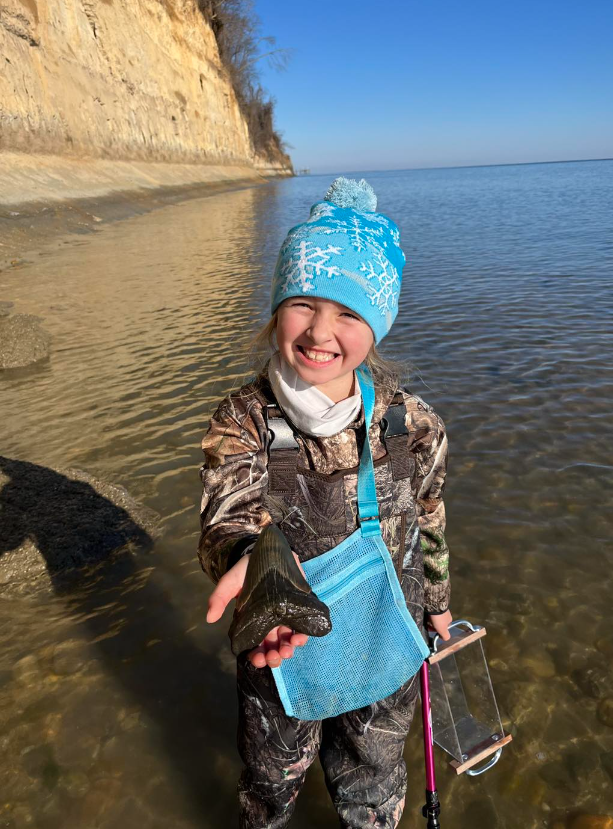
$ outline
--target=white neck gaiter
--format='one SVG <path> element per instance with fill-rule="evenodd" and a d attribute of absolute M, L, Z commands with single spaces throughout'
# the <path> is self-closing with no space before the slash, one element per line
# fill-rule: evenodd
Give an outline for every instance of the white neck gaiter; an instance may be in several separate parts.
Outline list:
<path fill-rule="evenodd" d="M 278 352 L 270 360 L 268 370 L 269 381 L 279 405 L 299 430 L 313 436 L 329 436 L 341 432 L 359 413 L 362 401 L 359 383 L 355 383 L 357 393 L 346 399 L 335 403 L 316 387 L 303 381 L 294 369 L 281 359 Z"/>

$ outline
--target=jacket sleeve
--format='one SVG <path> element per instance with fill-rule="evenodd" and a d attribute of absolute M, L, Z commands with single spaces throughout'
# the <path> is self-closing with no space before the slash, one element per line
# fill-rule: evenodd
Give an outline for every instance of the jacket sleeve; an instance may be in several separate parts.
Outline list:
<path fill-rule="evenodd" d="M 406 397 L 410 447 L 416 459 L 414 489 L 424 562 L 424 601 L 426 613 L 439 614 L 447 611 L 450 601 L 449 552 L 445 536 L 446 523 L 444 502 L 442 498 L 447 470 L 448 444 L 444 423 L 431 407 L 414 394 Z"/>
<path fill-rule="evenodd" d="M 202 443 L 205 459 L 200 471 L 203 488 L 200 512 L 201 533 L 198 548 L 198 555 L 203 569 L 215 583 L 249 546 L 265 526 L 273 522 L 263 503 L 268 478 L 264 420 L 256 397 L 252 395 L 245 398 L 226 398 L 215 413 Z"/>

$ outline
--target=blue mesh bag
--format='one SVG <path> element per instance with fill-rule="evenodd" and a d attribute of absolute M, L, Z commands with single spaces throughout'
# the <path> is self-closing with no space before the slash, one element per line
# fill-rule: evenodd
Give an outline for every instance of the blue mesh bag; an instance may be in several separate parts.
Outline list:
<path fill-rule="evenodd" d="M 390 554 L 381 535 L 371 448 L 368 438 L 364 443 L 358 474 L 358 509 L 361 526 L 344 541 L 326 553 L 302 564 L 306 578 L 319 599 L 330 607 L 332 631 L 322 638 L 310 637 L 303 648 L 297 648 L 293 656 L 272 671 L 285 713 L 302 720 L 321 720 L 369 705 L 391 695 L 417 672 L 429 652 L 420 631 L 408 610 Z M 374 388 L 369 371 L 363 365 L 357 373 L 363 397 L 367 436 L 374 407 Z"/>

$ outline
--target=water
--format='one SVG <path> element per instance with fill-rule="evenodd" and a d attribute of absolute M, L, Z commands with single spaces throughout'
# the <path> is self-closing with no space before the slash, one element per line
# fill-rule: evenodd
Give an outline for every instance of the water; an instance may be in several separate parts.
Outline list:
<path fill-rule="evenodd" d="M 123 487 L 162 515 L 165 534 L 150 553 L 140 553 L 60 594 L 39 589 L 27 596 L 6 590 L 0 600 L 3 647 L 0 658 L 0 820 L 3 826 L 49 829 L 211 828 L 236 824 L 235 696 L 226 620 L 212 629 L 203 622 L 210 586 L 196 563 L 199 441 L 217 401 L 249 374 L 244 348 L 266 313 L 269 279 L 283 235 L 325 191 L 331 177 L 314 175 L 175 205 L 65 242 L 0 275 L 0 299 L 14 300 L 16 311 L 39 314 L 55 340 L 51 360 L 40 367 L 0 375 L 2 455 L 47 467 L 80 468 Z M 457 778 L 437 753 L 445 828 L 563 826 L 573 813 L 613 814 L 613 637 L 609 620 L 613 491 L 612 439 L 613 257 L 613 162 L 579 163 L 367 174 L 379 196 L 380 209 L 398 220 L 408 261 L 399 319 L 384 350 L 409 362 L 412 388 L 435 406 L 447 423 L 452 453 L 446 497 L 455 615 L 486 624 L 491 671 L 502 713 L 515 738 L 496 768 L 478 779 Z M 311 770 L 292 827 L 337 826 L 319 771 Z M 419 827 L 424 787 L 418 723 L 406 745 L 411 787 L 402 827 Z M 42 496 L 36 526 L 55 520 Z"/>

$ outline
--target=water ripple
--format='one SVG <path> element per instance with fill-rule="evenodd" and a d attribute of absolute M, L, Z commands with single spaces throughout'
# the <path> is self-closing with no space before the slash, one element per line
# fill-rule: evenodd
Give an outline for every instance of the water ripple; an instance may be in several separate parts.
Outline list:
<path fill-rule="evenodd" d="M 266 315 L 270 277 L 285 230 L 307 216 L 308 207 L 324 193 L 330 178 L 313 176 L 190 202 L 110 226 L 88 238 L 71 239 L 54 253 L 2 274 L 2 299 L 14 300 L 17 311 L 39 314 L 55 340 L 50 363 L 25 372 L 0 376 L 3 454 L 50 466 L 79 467 L 123 485 L 163 515 L 168 532 L 140 575 L 127 580 L 95 613 L 98 645 L 83 637 L 89 674 L 63 678 L 61 695 L 47 655 L 61 638 L 82 637 L 87 615 L 58 597 L 0 605 L 0 627 L 6 635 L 0 675 L 29 653 L 35 656 L 39 686 L 51 694 L 27 712 L 27 695 L 15 677 L 0 689 L 0 712 L 12 710 L 10 799 L 27 784 L 29 809 L 49 828 L 91 824 L 84 810 L 98 803 L 136 797 L 142 829 L 160 825 L 142 802 L 143 791 L 172 825 L 217 827 L 229 821 L 234 805 L 233 701 L 224 681 L 225 631 L 207 629 L 202 622 L 208 585 L 195 566 L 200 438 L 218 401 L 250 375 L 245 347 Z M 379 195 L 380 209 L 398 219 L 408 260 L 398 322 L 386 342 L 386 352 L 408 362 L 412 388 L 435 406 L 447 422 L 452 457 L 446 495 L 456 614 L 487 623 L 492 672 L 505 720 L 517 730 L 515 745 L 495 771 L 480 779 L 480 796 L 495 804 L 498 827 L 537 826 L 548 816 L 572 810 L 613 810 L 608 766 L 600 759 L 613 753 L 613 731 L 599 719 L 603 696 L 611 696 L 610 570 L 613 504 L 613 381 L 610 356 L 613 349 L 613 249 L 608 222 L 613 193 L 613 162 L 368 174 Z M 155 738 L 160 722 L 149 708 L 147 726 L 124 726 L 138 720 L 134 688 L 121 683 L 123 659 L 142 660 L 143 669 L 170 678 L 177 665 L 177 648 L 214 659 L 206 681 L 219 689 L 218 708 L 229 723 L 211 757 L 204 748 L 217 730 L 205 715 L 185 673 L 182 685 L 200 747 L 185 748 L 193 767 L 224 770 L 205 794 L 219 811 L 191 811 L 168 753 Z M 47 730 L 59 785 L 54 795 L 22 776 L 19 754 Z M 445 815 L 451 829 L 475 825 L 471 787 L 442 772 Z M 309 804 L 301 801 L 296 826 L 320 825 L 327 801 L 322 782 L 315 782 Z M 70 765 L 60 720 L 68 721 L 84 747 L 77 775 Z M 131 590 L 155 597 L 155 609 L 144 602 L 130 623 L 122 616 Z M 91 715 L 77 722 L 81 700 L 109 726 L 102 737 Z M 421 781 L 418 740 L 408 750 L 409 771 Z M 99 649 L 112 640 L 122 643 L 115 661 Z M 605 678 L 585 689 L 587 669 Z M 421 782 L 410 797 L 414 812 Z M 167 648 L 164 622 L 174 638 Z"/>

